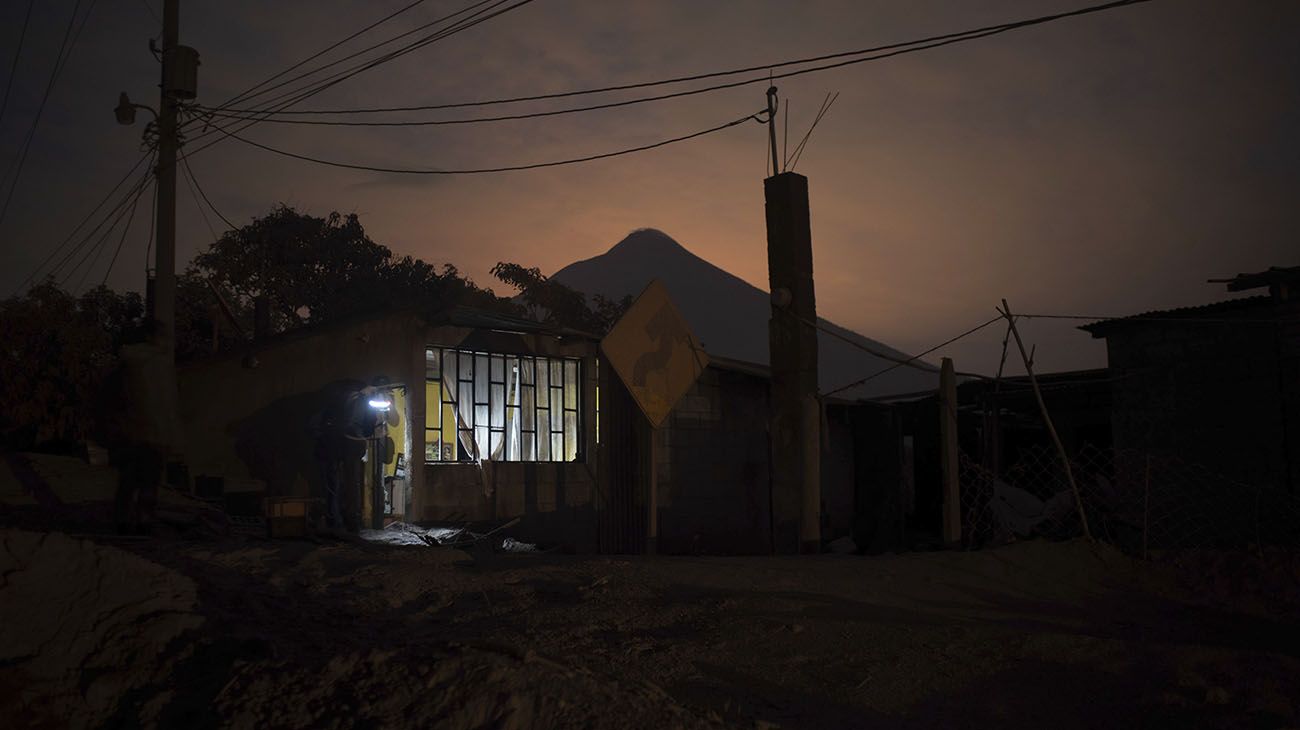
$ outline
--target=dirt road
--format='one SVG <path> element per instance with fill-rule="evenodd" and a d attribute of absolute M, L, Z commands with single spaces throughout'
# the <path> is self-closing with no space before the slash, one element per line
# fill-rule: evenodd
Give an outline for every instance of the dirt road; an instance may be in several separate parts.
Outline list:
<path fill-rule="evenodd" d="M 1294 727 L 1300 724 L 1300 635 L 1295 621 L 1260 597 L 1189 592 L 1172 574 L 1087 543 L 1025 543 L 977 553 L 933 553 L 875 557 L 623 558 L 494 553 L 350 543 L 148 540 L 109 545 L 29 532 L 5 531 L 0 688 L 18 691 L 0 709 L 32 726 L 291 727 L 734 727 L 743 728 Z M 30 638 L 41 633 L 82 639 L 43 645 Z M 48 581 L 81 588 L 50 591 Z"/>

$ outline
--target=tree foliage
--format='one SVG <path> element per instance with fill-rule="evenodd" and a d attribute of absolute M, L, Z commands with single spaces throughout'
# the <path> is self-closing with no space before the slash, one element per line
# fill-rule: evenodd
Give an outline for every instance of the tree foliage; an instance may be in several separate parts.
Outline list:
<path fill-rule="evenodd" d="M 547 277 L 537 267 L 529 268 L 514 263 L 498 262 L 490 272 L 501 281 L 514 287 L 520 292 L 519 297 L 528 313 L 534 318 L 552 325 L 563 326 L 599 335 L 605 334 L 630 306 L 632 299 L 629 295 L 621 300 L 615 301 L 596 294 L 589 300 L 585 294 Z"/>
<path fill-rule="evenodd" d="M 0 432 L 7 447 L 29 448 L 37 444 L 70 445 L 84 439 L 93 425 L 89 407 L 94 393 L 113 365 L 117 349 L 125 341 L 142 335 L 143 302 L 137 293 L 118 294 L 102 286 L 76 298 L 48 280 L 30 290 L 24 297 L 12 297 L 0 303 L 0 400 Z"/>
<path fill-rule="evenodd" d="M 355 214 L 314 217 L 282 204 L 238 230 L 229 231 L 199 255 L 176 280 L 176 354 L 181 361 L 212 353 L 215 330 L 218 349 L 237 347 L 252 335 L 255 301 L 263 296 L 270 305 L 273 332 L 322 323 L 366 312 L 410 307 L 435 312 L 454 305 L 465 305 L 523 316 L 530 314 L 547 323 L 603 335 L 631 302 L 595 297 L 591 306 L 584 295 L 544 276 L 539 269 L 499 262 L 491 274 L 521 292 L 516 300 L 498 297 L 491 289 L 481 288 L 450 264 L 439 267 L 410 256 L 400 257 L 368 236 Z M 21 296 L 0 301 L 0 364 L 3 368 L 0 390 L 0 435 L 11 448 L 73 444 L 85 438 L 92 426 L 88 403 L 114 364 L 117 350 L 125 342 L 144 337 L 144 303 L 136 292 L 120 294 L 101 286 L 77 298 L 48 280 Z"/>

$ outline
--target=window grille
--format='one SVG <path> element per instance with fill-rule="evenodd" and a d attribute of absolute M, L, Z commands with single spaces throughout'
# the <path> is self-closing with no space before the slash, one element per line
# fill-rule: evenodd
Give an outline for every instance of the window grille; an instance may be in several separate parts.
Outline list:
<path fill-rule="evenodd" d="M 511 355 L 433 347 L 426 349 L 426 401 L 425 462 L 472 462 L 482 460 L 544 462 L 573 462 L 583 458 L 580 363 L 579 359 Z"/>

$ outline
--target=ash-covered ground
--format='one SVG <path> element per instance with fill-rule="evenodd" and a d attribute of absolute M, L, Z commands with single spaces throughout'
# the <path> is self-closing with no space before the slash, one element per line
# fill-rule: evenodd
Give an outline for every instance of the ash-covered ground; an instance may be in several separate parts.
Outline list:
<path fill-rule="evenodd" d="M 491 540 L 471 549 L 333 540 L 274 541 L 258 537 L 166 529 L 148 540 L 74 536 L 75 528 L 37 529 L 28 506 L 6 507 L 0 563 L 0 713 L 5 727 L 466 728 L 1023 728 L 1170 727 L 1279 728 L 1300 726 L 1300 561 L 1288 553 L 1171 555 L 1146 564 L 1089 542 L 1028 542 L 980 552 L 940 552 L 881 556 L 747 557 L 617 557 L 493 551 Z"/>

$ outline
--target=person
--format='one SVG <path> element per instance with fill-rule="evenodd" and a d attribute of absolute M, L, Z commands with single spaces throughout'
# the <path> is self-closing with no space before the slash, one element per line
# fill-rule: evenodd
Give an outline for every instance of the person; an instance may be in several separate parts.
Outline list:
<path fill-rule="evenodd" d="M 383 415 L 370 406 L 369 401 L 381 392 L 388 379 L 376 378 L 369 386 L 356 381 L 343 381 L 326 388 L 323 393 L 323 407 L 313 418 L 310 427 L 315 436 L 315 457 L 321 469 L 325 500 L 326 528 L 354 533 L 359 532 L 361 519 L 360 511 L 363 459 L 367 451 L 367 441 L 372 438 Z"/>
<path fill-rule="evenodd" d="M 108 373 L 99 390 L 95 410 L 95 437 L 109 453 L 109 463 L 119 472 L 114 504 L 114 520 L 120 534 L 148 534 L 152 529 L 160 485 L 166 461 L 170 431 L 166 422 L 166 376 L 160 368 L 164 354 L 160 348 L 150 343 L 126 344 L 120 349 L 116 366 Z"/>

